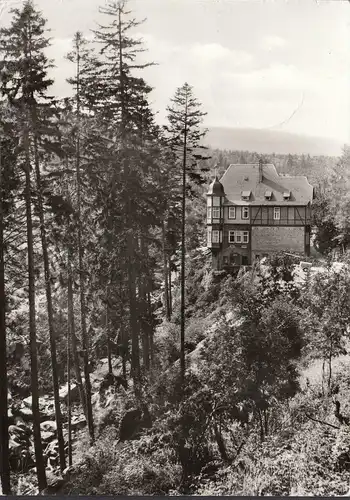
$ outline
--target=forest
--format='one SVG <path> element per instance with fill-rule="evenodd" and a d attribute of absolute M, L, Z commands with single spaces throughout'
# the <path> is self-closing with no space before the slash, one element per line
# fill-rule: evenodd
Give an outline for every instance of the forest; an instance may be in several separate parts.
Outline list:
<path fill-rule="evenodd" d="M 67 57 L 74 71 L 71 95 L 63 98 L 50 94 L 52 61 L 45 54 L 51 42 L 50 29 L 43 15 L 30 0 L 13 10 L 10 24 L 0 29 L 0 461 L 1 492 L 5 495 L 68 494 L 91 495 L 343 495 L 350 490 L 350 359 L 348 354 L 350 311 L 350 150 L 346 145 L 340 158 L 274 154 L 262 156 L 256 152 L 215 150 L 206 143 L 203 121 L 207 113 L 186 81 L 169 99 L 166 125 L 159 125 L 149 100 L 152 90 L 142 76 L 143 69 L 154 64 L 139 57 L 147 48 L 133 33 L 140 24 L 125 1 L 111 2 L 100 8 L 102 22 L 88 39 L 77 30 Z M 216 170 L 220 176 L 231 163 L 250 163 L 260 160 L 273 163 L 281 174 L 306 175 L 316 191 L 313 207 L 313 246 L 310 258 L 289 253 L 275 254 L 239 272 L 213 271 L 205 239 L 206 189 Z"/>

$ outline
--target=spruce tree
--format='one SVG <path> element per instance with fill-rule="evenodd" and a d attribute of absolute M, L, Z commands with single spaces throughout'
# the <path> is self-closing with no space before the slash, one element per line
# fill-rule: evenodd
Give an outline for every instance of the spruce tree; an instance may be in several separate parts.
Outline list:
<path fill-rule="evenodd" d="M 187 82 L 183 86 L 177 89 L 174 96 L 171 100 L 171 105 L 167 108 L 169 125 L 166 128 L 169 135 L 170 144 L 172 149 L 180 160 L 182 165 L 181 214 L 181 275 L 180 279 L 181 289 L 181 318 L 180 347 L 180 370 L 182 385 L 184 388 L 185 376 L 185 259 L 186 255 L 185 240 L 186 218 L 186 198 L 187 194 L 193 192 L 191 182 L 200 183 L 204 182 L 203 174 L 197 167 L 197 160 L 204 158 L 200 152 L 201 148 L 201 140 L 207 132 L 200 129 L 200 126 L 206 113 L 201 110 L 201 105 L 195 97 L 193 93 L 193 89 Z"/>
<path fill-rule="evenodd" d="M 38 110 L 45 100 L 47 90 L 52 83 L 47 74 L 50 64 L 44 53 L 44 49 L 48 47 L 49 41 L 45 36 L 45 21 L 39 12 L 35 10 L 31 1 L 27 1 L 21 10 L 14 8 L 12 22 L 10 28 L 3 28 L 0 33 L 0 49 L 4 60 L 1 90 L 16 111 L 21 128 L 23 156 L 23 167 L 25 174 L 25 196 L 27 231 L 28 275 L 29 307 L 29 325 L 32 401 L 34 443 L 39 491 L 43 490 L 47 486 L 40 427 L 37 342 L 36 337 L 35 271 L 34 262 L 33 213 L 33 183 L 31 177 L 33 165 L 35 166 L 37 175 L 41 232 L 45 261 L 45 275 L 47 296 L 50 300 L 50 277 L 48 273 L 48 260 L 40 184 L 40 171 L 38 149 L 39 124 L 38 119 Z M 55 346 L 53 327 L 52 306 L 48 300 L 52 364 L 52 369 L 57 426 L 60 451 L 61 469 L 65 464 L 64 448 L 60 410 L 58 395 L 58 383 Z"/>
<path fill-rule="evenodd" d="M 0 135 L 0 476 L 2 492 L 3 495 L 11 495 L 11 490 L 9 452 L 8 411 L 7 338 L 6 313 L 6 307 L 8 303 L 6 295 L 5 278 L 6 238 L 6 230 L 12 229 L 9 225 L 8 215 L 13 209 L 13 190 L 16 186 L 15 170 L 16 156 L 15 151 L 19 141 L 15 139 L 16 129 L 9 118 L 7 106 L 2 106 L 0 117 L 1 122 Z"/>
<path fill-rule="evenodd" d="M 78 31 L 74 38 L 74 51 L 68 55 L 69 59 L 76 64 L 75 77 L 68 81 L 75 86 L 76 93 L 75 97 L 76 111 L 75 154 L 76 192 L 77 220 L 77 235 L 78 257 L 80 295 L 81 331 L 83 354 L 83 360 L 85 387 L 85 400 L 88 423 L 89 434 L 92 442 L 94 441 L 94 428 L 91 395 L 91 385 L 89 369 L 89 342 L 87 328 L 87 316 L 86 293 L 86 275 L 84 259 L 83 238 L 82 203 L 83 203 L 82 196 L 81 149 L 81 107 L 82 85 L 82 80 L 84 77 L 84 72 L 82 69 L 82 62 L 84 63 L 86 59 L 86 51 L 83 52 L 86 45 L 86 41 Z"/>
<path fill-rule="evenodd" d="M 95 32 L 95 41 L 100 48 L 99 55 L 99 63 L 95 71 L 95 93 L 97 104 L 93 110 L 102 118 L 104 123 L 108 123 L 107 128 L 114 131 L 115 151 L 115 162 L 111 162 L 106 172 L 108 191 L 104 193 L 103 199 L 115 200 L 105 212 L 105 226 L 110 235 L 117 235 L 124 252 L 120 262 L 125 264 L 131 338 L 131 367 L 136 389 L 140 376 L 140 354 L 139 350 L 140 322 L 139 310 L 143 295 L 138 293 L 140 265 L 140 250 L 139 245 L 143 224 L 149 225 L 149 221 L 142 220 L 143 214 L 140 205 L 143 201 L 146 180 L 145 173 L 151 166 L 150 157 L 143 153 L 154 136 L 153 114 L 150 110 L 147 97 L 151 89 L 141 77 L 134 76 L 134 70 L 140 70 L 153 63 L 140 64 L 137 60 L 139 53 L 144 51 L 141 41 L 134 38 L 129 33 L 141 23 L 130 17 L 130 13 L 126 8 L 126 1 L 110 2 L 99 11 L 110 18 L 110 24 L 100 27 Z M 124 214 L 122 221 L 118 223 L 118 227 L 109 225 L 111 220 L 120 220 L 120 213 Z M 140 165 L 144 165 L 144 169 L 140 169 Z"/>

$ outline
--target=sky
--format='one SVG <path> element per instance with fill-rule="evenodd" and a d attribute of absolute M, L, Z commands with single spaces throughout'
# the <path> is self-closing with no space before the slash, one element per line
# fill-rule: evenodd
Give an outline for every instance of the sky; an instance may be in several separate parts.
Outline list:
<path fill-rule="evenodd" d="M 233 127 L 267 129 L 331 138 L 344 143 L 350 141 L 350 2 L 340 0 L 129 0 L 129 7 L 137 19 L 148 19 L 135 31 L 135 36 L 143 38 L 148 51 L 143 57 L 158 64 L 144 70 L 144 79 L 154 87 L 150 100 L 160 122 L 165 120 L 167 106 L 176 89 L 187 81 L 207 113 L 205 126 Z M 99 6 L 105 6 L 108 0 L 36 0 L 36 4 L 43 13 L 51 30 L 52 44 L 48 54 L 55 60 L 56 68 L 52 71 L 55 81 L 54 92 L 62 97 L 71 91 L 65 79 L 71 75 L 73 68 L 63 57 L 70 50 L 72 36 L 78 29 L 88 36 L 98 23 L 109 24 L 108 16 L 99 13 Z M 10 5 L 20 5 L 21 0 L 0 0 L 3 5 L 0 25 L 7 25 L 11 17 L 7 12 Z"/>

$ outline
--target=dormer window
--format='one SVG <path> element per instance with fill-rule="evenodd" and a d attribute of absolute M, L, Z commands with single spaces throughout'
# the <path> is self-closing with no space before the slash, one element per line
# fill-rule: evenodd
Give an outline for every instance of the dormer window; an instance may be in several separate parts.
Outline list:
<path fill-rule="evenodd" d="M 251 193 L 251 191 L 242 191 L 242 199 L 246 201 L 249 201 Z"/>
<path fill-rule="evenodd" d="M 283 197 L 285 200 L 289 200 L 291 195 L 290 191 L 286 191 L 284 192 L 283 193 Z"/>
<path fill-rule="evenodd" d="M 271 200 L 272 198 L 272 191 L 265 191 L 265 199 L 267 200 Z"/>

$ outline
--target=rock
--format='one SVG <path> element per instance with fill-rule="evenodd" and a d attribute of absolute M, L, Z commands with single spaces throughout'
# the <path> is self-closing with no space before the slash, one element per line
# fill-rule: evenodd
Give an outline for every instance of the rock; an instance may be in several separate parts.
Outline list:
<path fill-rule="evenodd" d="M 41 432 L 41 437 L 43 442 L 46 443 L 50 441 L 55 437 L 55 433 L 53 432 L 48 432 L 45 431 Z"/>
<path fill-rule="evenodd" d="M 25 428 L 22 426 L 10 425 L 8 429 L 11 436 L 12 435 L 17 436 L 21 439 L 22 438 L 26 438 L 30 432 L 29 429 Z"/>
<path fill-rule="evenodd" d="M 32 410 L 28 408 L 24 407 L 23 407 L 19 409 L 18 412 L 25 422 L 34 420 L 33 419 L 33 417 Z"/>
<path fill-rule="evenodd" d="M 26 398 L 22 400 L 22 401 L 26 407 L 31 408 L 32 408 L 32 396 L 30 396 Z"/>
<path fill-rule="evenodd" d="M 58 441 L 59 440 L 55 439 L 49 443 L 46 448 L 44 452 L 44 453 L 46 456 L 50 456 L 54 455 L 54 456 L 58 455 Z"/>
<path fill-rule="evenodd" d="M 49 420 L 55 420 L 55 412 L 53 411 L 43 414 L 43 412 L 40 417 L 40 422 L 42 423 Z"/>
<path fill-rule="evenodd" d="M 26 425 L 22 417 L 20 416 L 16 416 L 14 419 L 14 424 L 17 426 L 21 426 L 26 427 Z"/>
<path fill-rule="evenodd" d="M 41 422 L 40 427 L 43 432 L 56 432 L 57 428 L 57 425 L 55 421 L 47 420 L 43 421 L 45 422 Z"/>
<path fill-rule="evenodd" d="M 139 428 L 142 418 L 142 413 L 140 409 L 134 409 L 127 412 L 123 417 L 121 421 L 119 433 L 120 441 L 131 439 Z"/>
<path fill-rule="evenodd" d="M 75 402 L 79 401 L 79 393 L 78 386 L 75 384 L 71 384 L 71 389 L 70 394 L 71 398 L 71 402 Z M 59 396 L 60 400 L 66 403 L 68 402 L 68 384 L 67 384 L 61 388 L 59 392 Z"/>
<path fill-rule="evenodd" d="M 63 477 L 59 476 L 58 476 L 51 471 L 50 470 L 46 470 L 47 486 L 47 488 L 41 492 L 42 495 L 46 495 L 52 493 L 58 492 L 58 491 L 63 485 L 65 481 L 64 481 Z"/>
<path fill-rule="evenodd" d="M 23 445 L 17 441 L 16 440 L 16 439 L 11 437 L 9 440 L 9 448 L 10 452 L 13 451 L 19 450 Z"/>
<path fill-rule="evenodd" d="M 8 418 L 10 421 L 14 421 L 14 416 L 11 408 L 8 408 Z"/>
<path fill-rule="evenodd" d="M 81 429 L 85 427 L 87 423 L 85 417 L 73 417 L 71 423 L 72 430 L 77 430 Z"/>

